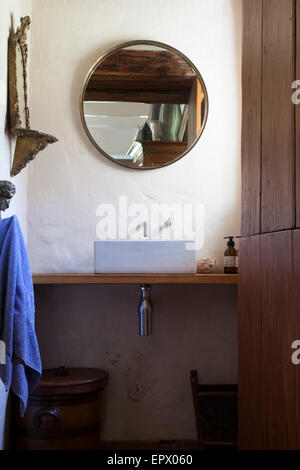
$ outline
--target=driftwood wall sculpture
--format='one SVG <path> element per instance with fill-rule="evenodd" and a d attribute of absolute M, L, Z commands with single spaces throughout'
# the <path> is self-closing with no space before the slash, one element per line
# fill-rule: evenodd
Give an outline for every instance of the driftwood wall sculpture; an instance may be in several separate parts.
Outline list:
<path fill-rule="evenodd" d="M 28 52 L 27 37 L 27 32 L 30 26 L 30 16 L 20 18 L 20 25 L 16 31 L 11 27 L 8 45 L 8 75 L 9 97 L 9 120 L 11 133 L 16 136 L 16 143 L 13 161 L 11 168 L 11 176 L 17 175 L 39 152 L 47 147 L 47 145 L 58 141 L 54 136 L 30 129 L 30 116 L 28 104 L 27 69 Z"/>

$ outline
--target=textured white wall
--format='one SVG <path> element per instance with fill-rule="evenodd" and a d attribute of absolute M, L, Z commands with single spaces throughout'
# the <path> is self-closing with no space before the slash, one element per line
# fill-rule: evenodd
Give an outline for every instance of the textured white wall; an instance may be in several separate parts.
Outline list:
<path fill-rule="evenodd" d="M 10 180 L 10 167 L 14 149 L 15 140 L 9 139 L 6 129 L 7 97 L 7 43 L 12 16 L 15 27 L 19 25 L 19 17 L 27 15 L 31 15 L 32 4 L 32 0 L 1 0 L 0 11 L 0 180 L 6 179 Z M 25 239 L 27 235 L 27 175 L 28 169 L 21 171 L 21 174 L 14 178 L 13 182 L 16 186 L 17 191 L 8 210 L 2 214 L 4 218 L 13 214 L 18 215 Z M 7 415 L 6 402 L 7 404 L 7 394 L 0 380 L 0 449 L 4 449 L 6 438 L 5 427 Z"/>
<path fill-rule="evenodd" d="M 28 221 L 30 255 L 34 272 L 87 272 L 93 270 L 93 241 L 96 235 L 96 208 L 101 203 L 117 203 L 119 195 L 127 195 L 129 203 L 141 202 L 148 206 L 153 202 L 163 203 L 186 202 L 203 203 L 205 208 L 205 244 L 200 256 L 212 255 L 216 257 L 221 271 L 224 248 L 223 235 L 239 233 L 240 201 L 241 19 L 242 0 L 107 0 L 35 0 L 34 5 L 31 81 L 32 89 L 32 126 L 58 136 L 59 143 L 50 146 L 37 157 L 30 167 Z M 36 289 L 37 325 L 44 366 L 74 365 L 102 367 L 110 371 L 111 384 L 108 391 L 106 417 L 103 435 L 105 439 L 143 439 L 196 438 L 188 376 L 191 368 L 198 368 L 201 382 L 234 382 L 236 378 L 236 287 L 154 287 L 154 337 L 141 339 L 136 332 L 137 287 L 115 286 L 49 287 L 41 286 Z M 198 144 L 184 159 L 164 169 L 144 172 L 124 169 L 101 157 L 85 135 L 79 116 L 79 98 L 84 78 L 91 64 L 107 49 L 119 43 L 135 39 L 152 39 L 170 44 L 190 57 L 202 74 L 208 89 L 210 108 L 207 126 Z"/>
<path fill-rule="evenodd" d="M 145 0 L 36 0 L 33 16 L 32 77 L 32 127 L 47 131 L 58 137 L 59 143 L 50 146 L 37 157 L 30 168 L 29 203 L 29 243 L 33 270 L 37 272 L 65 271 L 82 272 L 93 271 L 93 243 L 97 223 L 96 208 L 101 203 L 117 204 L 119 195 L 127 195 L 129 203 L 141 202 L 148 206 L 154 202 L 195 202 L 205 204 L 205 244 L 200 256 L 212 255 L 217 257 L 219 269 L 222 269 L 224 245 L 223 235 L 239 233 L 240 213 L 240 153 L 241 65 L 241 0 L 156 0 L 152 2 Z M 79 97 L 85 76 L 92 63 L 109 48 L 124 41 L 144 38 L 165 42 L 182 51 L 193 61 L 203 75 L 209 93 L 210 109 L 206 129 L 198 144 L 184 159 L 164 169 L 143 172 L 120 168 L 100 155 L 90 142 L 82 126 L 79 113 Z"/>

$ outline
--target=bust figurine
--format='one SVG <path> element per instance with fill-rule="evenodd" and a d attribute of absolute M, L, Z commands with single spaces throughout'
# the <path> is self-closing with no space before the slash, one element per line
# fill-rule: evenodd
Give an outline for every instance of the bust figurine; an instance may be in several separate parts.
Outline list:
<path fill-rule="evenodd" d="M 0 181 L 0 211 L 2 211 L 6 210 L 9 206 L 11 198 L 13 197 L 16 191 L 15 185 L 9 181 Z"/>

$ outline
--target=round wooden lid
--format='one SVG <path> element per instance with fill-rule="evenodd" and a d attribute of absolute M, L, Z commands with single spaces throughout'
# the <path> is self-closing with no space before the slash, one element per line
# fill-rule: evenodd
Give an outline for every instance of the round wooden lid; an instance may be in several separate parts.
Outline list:
<path fill-rule="evenodd" d="M 53 395 L 76 394 L 87 393 L 100 390 L 106 387 L 108 383 L 108 373 L 102 370 L 87 368 L 72 368 L 58 367 L 60 368 L 44 370 L 40 382 L 38 386 L 31 395 Z"/>

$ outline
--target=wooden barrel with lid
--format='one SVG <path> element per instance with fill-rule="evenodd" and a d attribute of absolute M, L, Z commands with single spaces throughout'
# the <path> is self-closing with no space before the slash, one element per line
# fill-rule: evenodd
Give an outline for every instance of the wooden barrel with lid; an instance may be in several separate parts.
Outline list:
<path fill-rule="evenodd" d="M 30 395 L 26 412 L 24 418 L 20 417 L 18 399 L 15 403 L 15 434 L 16 448 L 26 450 L 82 450 L 99 448 L 99 434 L 101 418 L 101 391 L 108 385 L 108 373 L 99 369 L 77 368 L 67 368 L 61 367 L 57 369 L 50 369 L 44 371 L 39 385 L 35 391 Z"/>

